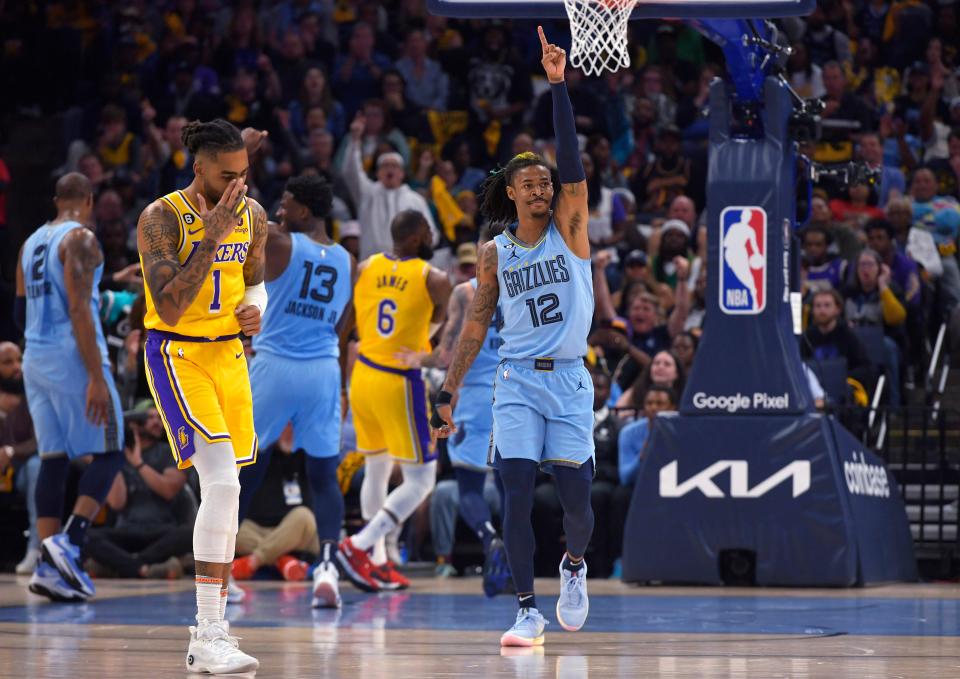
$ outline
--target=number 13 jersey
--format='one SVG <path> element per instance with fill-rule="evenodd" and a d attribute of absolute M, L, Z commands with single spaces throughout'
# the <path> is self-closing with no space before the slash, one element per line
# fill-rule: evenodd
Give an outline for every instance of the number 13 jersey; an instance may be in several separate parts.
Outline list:
<path fill-rule="evenodd" d="M 265 284 L 270 300 L 262 325 L 263 331 L 253 338 L 253 348 L 258 352 L 264 351 L 289 358 L 306 359 L 339 356 L 339 344 L 338 329 L 351 295 L 351 266 L 349 253 L 337 243 L 321 244 L 303 233 L 291 233 L 291 247 L 289 263 L 282 274 Z"/>
<path fill-rule="evenodd" d="M 515 224 L 496 237 L 498 260 L 499 305 L 502 311 L 503 325 L 500 334 L 503 343 L 500 349 L 500 357 L 506 359 L 536 358 L 571 359 L 586 356 L 587 340 L 594 310 L 591 261 L 574 256 L 552 220 L 540 240 L 531 246 L 522 243 L 514 234 Z"/>
<path fill-rule="evenodd" d="M 157 312 L 149 286 L 145 286 L 146 308 L 144 324 L 146 328 L 166 331 L 194 337 L 218 337 L 240 333 L 239 323 L 234 312 L 243 299 L 245 288 L 243 270 L 252 237 L 252 216 L 247 200 L 243 199 L 235 217 L 234 227 L 224 241 L 218 246 L 214 261 L 196 297 L 174 327 L 164 323 Z M 176 191 L 160 198 L 161 202 L 177 216 L 179 231 L 177 255 L 181 266 L 185 266 L 204 237 L 204 226 L 197 210 L 182 191 Z"/>
<path fill-rule="evenodd" d="M 430 352 L 429 328 L 434 308 L 427 286 L 430 265 L 421 258 L 398 258 L 389 254 L 381 253 L 372 256 L 367 260 L 357 280 L 354 296 L 360 354 L 376 364 L 390 368 L 405 369 L 404 365 L 396 358 L 396 353 L 403 349 Z"/>

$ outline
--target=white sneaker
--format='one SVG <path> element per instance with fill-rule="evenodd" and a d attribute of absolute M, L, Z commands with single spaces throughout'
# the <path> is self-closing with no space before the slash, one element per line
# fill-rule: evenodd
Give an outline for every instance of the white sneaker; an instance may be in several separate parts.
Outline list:
<path fill-rule="evenodd" d="M 339 573 L 335 565 L 330 562 L 322 562 L 314 568 L 313 579 L 313 591 L 312 608 L 340 608 L 342 604 L 338 586 Z"/>
<path fill-rule="evenodd" d="M 259 669 L 259 661 L 238 649 L 238 638 L 229 635 L 229 625 L 223 622 L 211 622 L 204 620 L 189 628 L 191 636 L 185 663 L 187 671 L 195 673 L 226 674 L 251 672 Z"/>
<path fill-rule="evenodd" d="M 589 609 L 589 600 L 587 590 L 587 563 L 583 562 L 581 568 L 574 572 L 566 570 L 567 558 L 563 557 L 559 568 L 561 578 L 560 595 L 558 599 L 556 610 L 557 619 L 563 629 L 573 632 L 579 630 L 585 623 Z"/>
<path fill-rule="evenodd" d="M 234 604 L 243 602 L 246 597 L 246 591 L 237 584 L 231 574 L 228 578 L 227 599 L 228 604 Z"/>
<path fill-rule="evenodd" d="M 31 548 L 26 551 L 25 557 L 15 566 L 15 573 L 18 575 L 29 575 L 33 573 L 37 565 L 40 555 L 39 549 L 35 548 Z"/>

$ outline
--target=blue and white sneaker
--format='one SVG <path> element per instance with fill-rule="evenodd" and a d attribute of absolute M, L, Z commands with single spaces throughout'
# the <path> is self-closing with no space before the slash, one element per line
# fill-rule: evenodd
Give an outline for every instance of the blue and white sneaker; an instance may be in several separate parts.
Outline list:
<path fill-rule="evenodd" d="M 501 636 L 501 646 L 515 646 L 526 647 L 543 645 L 545 637 L 544 632 L 545 627 L 548 623 L 536 608 L 521 608 L 518 612 L 514 625 Z"/>
<path fill-rule="evenodd" d="M 90 577 L 82 568 L 79 548 L 73 544 L 65 533 L 58 533 L 43 540 L 41 544 L 42 558 L 56 569 L 67 583 L 86 598 L 94 596 L 96 589 Z"/>
<path fill-rule="evenodd" d="M 587 565 L 585 561 L 577 572 L 573 573 L 565 568 L 566 556 L 560 563 L 561 586 L 556 611 L 558 622 L 567 631 L 577 631 L 582 627 L 586 620 L 589 608 L 586 579 L 587 573 Z"/>
<path fill-rule="evenodd" d="M 486 553 L 483 568 L 483 590 L 487 597 L 493 597 L 505 591 L 508 581 L 512 578 L 503 541 L 499 538 L 493 538 Z"/>
<path fill-rule="evenodd" d="M 53 566 L 41 560 L 38 564 L 29 581 L 28 588 L 32 593 L 46 597 L 55 602 L 82 603 L 88 600 L 85 596 L 68 584 Z"/>

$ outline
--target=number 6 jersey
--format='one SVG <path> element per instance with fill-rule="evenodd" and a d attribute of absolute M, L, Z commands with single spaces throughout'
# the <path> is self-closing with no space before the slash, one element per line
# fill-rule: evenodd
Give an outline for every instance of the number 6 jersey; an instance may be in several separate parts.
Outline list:
<path fill-rule="evenodd" d="M 401 349 L 430 352 L 429 328 L 434 308 L 427 286 L 427 277 L 431 267 L 425 260 L 418 258 L 398 258 L 391 254 L 379 253 L 367 259 L 357 280 L 354 297 L 360 354 L 378 365 L 393 368 L 406 368 L 395 356 Z"/>
<path fill-rule="evenodd" d="M 591 261 L 574 256 L 552 220 L 540 240 L 532 246 L 525 245 L 514 235 L 515 225 L 497 236 L 499 303 L 503 318 L 500 357 L 506 359 L 537 358 L 570 359 L 583 357 L 587 351 L 587 340 L 594 310 Z"/>
<path fill-rule="evenodd" d="M 261 333 L 253 338 L 253 348 L 258 352 L 267 352 L 290 358 L 305 359 L 339 356 L 338 327 L 351 296 L 351 266 L 349 253 L 337 243 L 321 244 L 303 233 L 291 233 L 291 246 L 289 263 L 282 274 L 266 284 L 270 302 L 263 320 Z"/>

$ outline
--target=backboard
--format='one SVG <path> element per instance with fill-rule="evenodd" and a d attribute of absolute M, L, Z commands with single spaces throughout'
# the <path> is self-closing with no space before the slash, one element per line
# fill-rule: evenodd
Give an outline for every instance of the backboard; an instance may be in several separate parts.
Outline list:
<path fill-rule="evenodd" d="M 632 15 L 631 19 L 662 19 L 667 18 L 698 19 L 758 19 L 805 15 L 811 13 L 817 0 L 640 0 Z M 526 2 L 522 0 L 427 0 L 427 10 L 434 15 L 458 18 L 507 18 L 546 19 L 567 17 L 562 0 L 533 0 Z"/>

